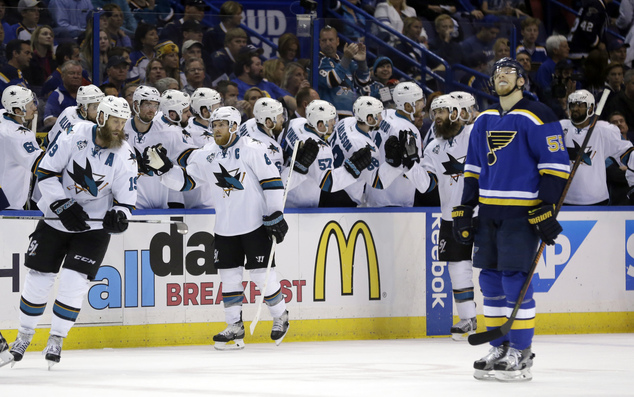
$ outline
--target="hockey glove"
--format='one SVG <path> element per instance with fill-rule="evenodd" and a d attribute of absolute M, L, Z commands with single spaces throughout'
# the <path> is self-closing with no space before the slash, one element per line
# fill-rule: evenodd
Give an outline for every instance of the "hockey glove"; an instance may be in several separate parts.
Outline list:
<path fill-rule="evenodd" d="M 284 237 L 288 230 L 288 226 L 285 220 L 281 211 L 277 211 L 272 214 L 263 217 L 263 223 L 266 229 L 268 235 L 271 240 L 274 235 L 277 243 L 281 243 L 284 239 Z"/>
<path fill-rule="evenodd" d="M 348 159 L 344 160 L 344 167 L 354 178 L 358 178 L 363 170 L 367 168 L 371 163 L 372 159 L 371 150 L 369 146 L 363 148 L 358 150 Z"/>
<path fill-rule="evenodd" d="M 138 172 L 142 174 L 146 174 L 147 175 L 152 173 L 152 172 L 147 166 L 146 161 L 143 156 L 136 147 L 135 149 L 134 147 L 137 164 Z"/>
<path fill-rule="evenodd" d="M 167 155 L 167 150 L 160 144 L 154 146 L 145 148 L 143 156 L 143 160 L 148 168 L 153 171 L 159 175 L 167 172 L 171 169 L 173 165 L 171 161 Z"/>
<path fill-rule="evenodd" d="M 463 244 L 470 244 L 473 242 L 475 229 L 473 223 L 473 207 L 465 205 L 460 205 L 453 208 L 452 212 L 453 224 L 452 232 L 456 241 Z"/>
<path fill-rule="evenodd" d="M 127 230 L 128 226 L 127 218 L 124 212 L 112 209 L 106 213 L 103 219 L 103 228 L 106 232 L 111 233 L 121 233 Z"/>
<path fill-rule="evenodd" d="M 65 198 L 67 199 L 57 200 L 50 205 L 51 210 L 57 215 L 64 226 L 69 231 L 77 231 L 77 232 L 89 230 L 90 228 L 86 221 L 89 218 L 82 206 L 73 199 Z"/>
<path fill-rule="evenodd" d="M 319 146 L 317 142 L 311 138 L 309 138 L 304 142 L 300 145 L 293 168 L 293 170 L 302 174 L 307 175 L 310 165 L 315 161 L 319 151 Z"/>
<path fill-rule="evenodd" d="M 399 140 L 396 136 L 390 136 L 387 140 L 384 145 L 386 162 L 390 165 L 394 167 L 399 167 L 402 162 L 402 155 Z"/>
<path fill-rule="evenodd" d="M 548 245 L 554 245 L 557 237 L 562 231 L 563 229 L 557 220 L 556 217 L 554 204 L 544 204 L 536 209 L 529 210 L 528 217 L 528 221 L 534 228 L 537 234 L 544 243 Z"/>
<path fill-rule="evenodd" d="M 399 134 L 399 140 L 401 147 L 402 157 L 402 162 L 403 166 L 409 170 L 417 163 L 421 160 L 418 152 L 418 148 L 415 137 L 402 130 Z"/>

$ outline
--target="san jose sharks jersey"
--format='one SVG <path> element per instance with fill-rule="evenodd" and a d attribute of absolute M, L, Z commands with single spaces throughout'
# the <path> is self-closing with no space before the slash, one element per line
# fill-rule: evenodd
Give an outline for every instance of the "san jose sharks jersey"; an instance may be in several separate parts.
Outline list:
<path fill-rule="evenodd" d="M 35 135 L 33 132 L 12 119 L 3 113 L 0 125 L 0 185 L 10 204 L 7 208 L 16 210 L 23 209 L 28 200 L 30 183 L 33 173 L 43 155 L 43 153 L 36 141 Z"/>
<path fill-rule="evenodd" d="M 72 106 L 63 110 L 61 114 L 57 118 L 56 122 L 49 132 L 48 135 L 48 140 L 49 144 L 54 141 L 57 136 L 61 133 L 67 131 L 78 122 L 85 121 L 90 122 L 82 117 L 79 113 L 78 107 Z"/>
<path fill-rule="evenodd" d="M 89 123 L 78 123 L 66 134 L 60 134 L 48 149 L 36 171 L 42 196 L 37 205 L 46 217 L 57 217 L 49 207 L 55 201 L 67 198 L 75 199 L 83 208 L 90 218 L 99 219 L 104 217 L 105 213 L 113 207 L 126 213 L 129 218 L 137 198 L 137 159 L 132 148 L 124 141 L 119 148 L 102 148 L 95 143 L 97 125 Z M 61 231 L 67 231 L 60 221 L 45 221 L 51 226 Z M 93 230 L 102 228 L 102 222 L 87 222 Z"/>
<path fill-rule="evenodd" d="M 286 206 L 290 208 L 313 208 L 319 205 L 321 191 L 334 192 L 341 190 L 355 183 L 356 179 L 343 167 L 335 168 L 334 163 L 334 158 L 331 146 L 309 127 L 305 118 L 298 118 L 290 121 L 281 146 L 291 154 L 296 141 L 303 142 L 311 138 L 319 144 L 319 150 L 315 160 L 308 169 L 308 173 L 304 175 L 298 172 L 293 172 L 288 194 Z"/>
<path fill-rule="evenodd" d="M 214 232 L 223 236 L 233 236 L 247 234 L 263 225 L 263 215 L 269 215 L 276 211 L 283 211 L 282 202 L 284 187 L 278 169 L 268 156 L 267 144 L 253 138 L 236 136 L 233 143 L 225 148 L 215 145 L 208 145 L 191 155 L 186 168 L 174 167 L 160 177 L 162 183 L 175 190 L 187 191 L 206 183 L 211 187 L 212 199 L 216 209 L 216 220 Z"/>
<path fill-rule="evenodd" d="M 361 130 L 357 126 L 357 121 L 355 117 L 349 117 L 341 120 L 335 125 L 334 130 L 328 140 L 329 144 L 331 145 L 334 159 L 334 166 L 338 168 L 342 166 L 345 159 L 349 158 L 357 151 L 367 146 L 371 147 L 372 159 L 371 164 L 366 169 L 362 170 L 358 179 L 352 184 L 344 189 L 349 197 L 359 205 L 363 205 L 365 201 L 364 193 L 366 185 L 378 189 L 382 189 L 390 185 L 401 174 L 401 170 L 384 162 L 380 163 L 380 155 L 378 147 L 369 134 Z"/>
<path fill-rule="evenodd" d="M 244 123 L 239 127 L 238 134 L 241 136 L 247 136 L 259 140 L 267 145 L 268 155 L 271 161 L 277 166 L 280 173 L 283 171 L 284 159 L 282 149 L 277 140 L 268 135 L 256 122 L 255 118 L 251 118 Z"/>
<path fill-rule="evenodd" d="M 179 199 L 183 201 L 184 207 L 188 209 L 192 208 L 194 209 L 213 208 L 213 202 L 211 198 L 211 193 L 210 188 L 207 184 L 203 184 L 200 188 L 184 192 L 169 190 L 169 202 L 173 202 Z M 207 127 L 196 121 L 194 117 L 190 117 L 188 121 L 188 125 L 183 131 L 186 142 L 196 147 L 201 148 L 207 145 L 215 145 L 213 135 Z M 198 150 L 194 150 L 190 156 L 193 156 Z"/>
<path fill-rule="evenodd" d="M 210 127 L 205 126 L 196 120 L 195 117 L 190 117 L 188 121 L 187 127 L 185 127 L 185 131 L 191 136 L 194 146 L 200 148 L 204 146 L 209 143 L 214 143 L 214 139 L 213 134 Z"/>
<path fill-rule="evenodd" d="M 181 128 L 171 124 L 162 115 L 154 118 L 149 129 L 146 133 L 141 133 L 137 130 L 134 117 L 127 121 L 124 128 L 126 139 L 138 156 L 142 155 L 146 147 L 150 147 L 155 145 L 160 144 L 167 150 L 167 154 L 173 163 L 183 166 L 186 166 L 187 158 L 196 147 L 192 144 L 187 142 Z M 139 174 L 138 185 L 138 194 L 136 207 L 140 209 L 163 209 L 168 208 L 169 191 L 165 186 L 161 184 L 159 179 L 154 177 L 153 173 L 149 174 Z"/>
<path fill-rule="evenodd" d="M 634 164 L 627 164 L 631 158 L 630 154 L 634 149 L 630 141 L 622 140 L 618 127 L 605 121 L 598 121 L 585 149 L 564 201 L 565 204 L 586 205 L 591 205 L 610 199 L 607 185 L 605 160 L 610 156 L 620 162 L 624 161 L 629 168 L 626 174 L 629 184 L 633 184 L 632 178 L 634 174 L 629 170 L 634 169 Z M 587 134 L 589 127 L 578 129 L 567 119 L 560 121 L 564 135 L 571 166 L 572 167 Z"/>
<path fill-rule="evenodd" d="M 465 168 L 465 177 L 462 203 L 473 206 L 480 205 L 479 214 L 494 219 L 503 219 L 525 216 L 530 208 L 538 205 L 543 202 L 554 204 L 559 200 L 570 170 L 568 157 L 563 139 L 561 126 L 550 108 L 541 103 L 522 99 L 505 115 L 500 108 L 492 108 L 483 112 L 478 116 L 471 132 Z"/>

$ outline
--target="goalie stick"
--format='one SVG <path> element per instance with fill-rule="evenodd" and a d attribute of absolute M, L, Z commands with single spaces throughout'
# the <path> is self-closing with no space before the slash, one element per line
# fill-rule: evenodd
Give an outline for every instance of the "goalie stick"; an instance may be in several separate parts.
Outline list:
<path fill-rule="evenodd" d="M 532 281 L 533 275 L 545 248 L 545 242 L 541 241 L 526 279 L 520 291 L 514 307 L 507 321 L 499 327 L 480 333 L 473 334 L 468 337 L 468 341 L 470 345 L 478 345 L 486 343 L 502 337 L 509 332 L 516 318 L 523 300 Z M 558 214 L 561 208 L 574 176 L 580 164 L 582 156 L 597 123 L 606 101 L 609 94 L 609 90 L 604 90 L 601 98 L 597 106 L 594 119 L 591 124 L 585 137 L 581 147 L 578 152 L 576 158 L 561 196 L 555 207 L 555 213 Z"/>

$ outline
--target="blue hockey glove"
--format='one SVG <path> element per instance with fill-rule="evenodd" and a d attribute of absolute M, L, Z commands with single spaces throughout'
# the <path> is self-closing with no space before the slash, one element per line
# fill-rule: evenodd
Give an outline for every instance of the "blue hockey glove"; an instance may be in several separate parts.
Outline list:
<path fill-rule="evenodd" d="M 455 240 L 463 244 L 470 244 L 473 242 L 475 229 L 473 222 L 473 207 L 465 205 L 460 205 L 453 208 L 452 212 L 453 224 L 452 232 Z"/>

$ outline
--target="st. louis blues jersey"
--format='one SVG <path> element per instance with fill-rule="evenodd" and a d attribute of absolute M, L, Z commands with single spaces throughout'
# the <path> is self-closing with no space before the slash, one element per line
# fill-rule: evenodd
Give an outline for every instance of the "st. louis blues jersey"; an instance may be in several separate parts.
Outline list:
<path fill-rule="evenodd" d="M 91 122 L 84 118 L 79 114 L 78 107 L 72 106 L 63 110 L 61 114 L 57 118 L 56 122 L 49 132 L 48 135 L 48 140 L 49 144 L 54 141 L 59 134 L 68 130 L 73 126 L 79 122 L 84 121 Z"/>
<path fill-rule="evenodd" d="M 269 135 L 259 126 L 254 118 L 251 118 L 241 125 L 238 130 L 239 135 L 243 137 L 246 136 L 256 139 L 267 145 L 268 155 L 269 159 L 277 166 L 280 173 L 281 174 L 283 170 L 284 160 L 282 149 L 279 143 Z"/>
<path fill-rule="evenodd" d="M 525 216 L 530 208 L 538 205 L 542 202 L 555 203 L 559 200 L 570 170 L 568 157 L 563 139 L 561 126 L 550 108 L 538 102 L 522 99 L 505 115 L 500 108 L 492 108 L 481 113 L 476 120 L 471 133 L 465 167 L 465 182 L 462 203 L 473 206 L 480 205 L 479 212 L 481 216 L 497 219 Z"/>
<path fill-rule="evenodd" d="M 171 124 L 162 116 L 154 118 L 150 127 L 146 133 L 139 133 L 133 117 L 126 122 L 124 129 L 128 143 L 136 151 L 137 155 L 143 154 L 145 148 L 160 144 L 167 150 L 167 154 L 173 163 L 183 166 L 186 165 L 187 158 L 195 148 L 195 146 L 187 142 L 181 128 Z M 168 208 L 168 202 L 169 192 L 167 188 L 161 184 L 159 179 L 154 177 L 153 172 L 151 175 L 145 174 L 140 174 L 138 181 L 138 194 L 136 207 L 140 209 L 163 209 Z"/>
<path fill-rule="evenodd" d="M 626 166 L 630 162 L 634 163 L 630 155 L 633 149 L 631 141 L 621 140 L 620 130 L 616 126 L 604 121 L 598 121 L 584 151 L 580 162 L 563 203 L 579 205 L 591 205 L 610 199 L 607 185 L 605 160 L 611 156 L 619 162 L 624 161 Z M 588 125 L 580 130 L 575 127 L 569 119 L 560 121 L 563 131 L 571 166 L 572 167 L 589 129 Z M 634 169 L 634 164 L 629 164 L 630 169 L 625 173 L 630 185 L 634 184 L 634 174 L 629 170 Z"/>
<path fill-rule="evenodd" d="M 137 197 L 137 159 L 132 148 L 124 141 L 119 148 L 102 148 L 95 143 L 97 125 L 89 123 L 78 123 L 68 133 L 60 134 L 48 149 L 36 171 L 42 196 L 37 205 L 46 217 L 57 217 L 49 207 L 53 202 L 67 198 L 73 199 L 79 203 L 91 219 L 103 218 L 106 212 L 114 207 L 124 212 L 129 219 Z M 45 221 L 57 230 L 66 231 L 61 221 Z M 91 229 L 102 229 L 102 221 L 88 222 Z"/>
<path fill-rule="evenodd" d="M 31 178 L 43 154 L 43 152 L 37 144 L 35 135 L 33 132 L 4 114 L 0 123 L 0 185 L 10 205 L 7 209 L 22 210 L 28 199 Z"/>
<path fill-rule="evenodd" d="M 185 191 L 195 188 L 200 184 L 207 183 L 211 187 L 212 197 L 216 210 L 216 220 L 214 232 L 223 236 L 233 236 L 247 234 L 263 225 L 263 216 L 283 210 L 282 203 L 284 188 L 278 169 L 268 156 L 267 144 L 253 138 L 236 136 L 235 142 L 225 148 L 215 145 L 208 145 L 191 156 L 186 168 L 174 167 L 159 178 L 169 188 Z"/>

